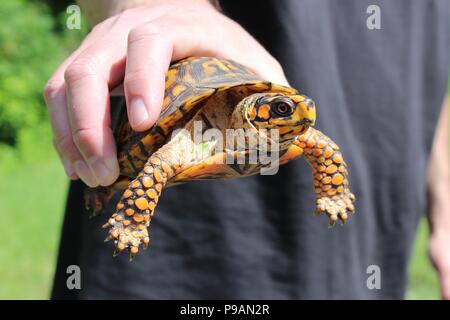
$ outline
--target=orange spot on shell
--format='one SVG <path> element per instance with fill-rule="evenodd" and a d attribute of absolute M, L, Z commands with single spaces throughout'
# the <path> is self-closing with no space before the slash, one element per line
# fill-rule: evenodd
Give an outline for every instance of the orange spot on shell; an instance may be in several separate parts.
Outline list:
<path fill-rule="evenodd" d="M 124 206 L 125 205 L 121 202 L 119 202 L 116 207 L 118 209 L 116 210 L 121 210 Z"/>
<path fill-rule="evenodd" d="M 326 160 L 324 163 L 327 167 L 328 166 L 333 163 L 331 159 Z"/>
<path fill-rule="evenodd" d="M 125 210 L 125 213 L 129 216 L 133 215 L 134 214 L 134 210 L 130 208 L 129 208 Z"/>
<path fill-rule="evenodd" d="M 148 201 L 144 198 L 139 198 L 135 200 L 135 203 L 136 207 L 140 209 L 140 210 L 144 210 L 148 208 Z"/>
<path fill-rule="evenodd" d="M 136 189 L 136 193 L 139 197 L 140 196 L 144 195 L 144 191 L 142 189 L 138 189 L 137 191 Z"/>
<path fill-rule="evenodd" d="M 187 88 L 181 85 L 176 85 L 172 90 L 172 94 L 176 96 L 178 95 L 186 89 Z"/>
<path fill-rule="evenodd" d="M 153 202 L 150 202 L 148 206 L 151 211 L 153 211 L 156 206 L 157 205 Z"/>
<path fill-rule="evenodd" d="M 342 185 L 338 187 L 337 190 L 338 193 L 342 193 L 344 190 L 343 186 Z"/>
<path fill-rule="evenodd" d="M 154 188 L 158 191 L 156 192 L 161 192 L 162 186 L 159 182 L 158 184 L 156 184 Z"/>

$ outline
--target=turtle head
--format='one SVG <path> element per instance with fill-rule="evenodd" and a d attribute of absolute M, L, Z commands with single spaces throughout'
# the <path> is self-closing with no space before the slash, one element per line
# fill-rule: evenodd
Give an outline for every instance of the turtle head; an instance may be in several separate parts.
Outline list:
<path fill-rule="evenodd" d="M 254 127 L 258 129 L 278 129 L 281 141 L 293 138 L 307 131 L 310 126 L 314 125 L 316 115 L 314 102 L 309 98 L 303 95 L 287 95 L 279 93 L 257 93 L 247 97 L 241 102 L 244 106 L 242 110 L 244 118 L 248 122 Z"/>

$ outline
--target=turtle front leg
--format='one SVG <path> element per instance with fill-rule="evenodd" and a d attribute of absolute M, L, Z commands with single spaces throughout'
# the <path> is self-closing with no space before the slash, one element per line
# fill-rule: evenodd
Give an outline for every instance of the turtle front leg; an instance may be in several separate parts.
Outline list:
<path fill-rule="evenodd" d="M 314 188 L 316 195 L 316 213 L 319 214 L 323 212 L 327 212 L 331 227 L 339 219 L 344 223 L 348 217 L 348 212 L 354 213 L 354 204 L 355 198 L 354 194 L 350 192 L 349 186 L 347 166 L 337 145 L 323 133 L 313 128 L 309 128 L 306 133 L 296 138 L 294 144 L 301 149 L 306 160 L 312 166 L 312 170 L 314 182 Z"/>
<path fill-rule="evenodd" d="M 109 228 L 109 235 L 105 241 L 110 240 L 114 240 L 116 244 L 116 254 L 126 249 L 130 250 L 130 260 L 132 260 L 137 253 L 141 244 L 146 249 L 150 241 L 147 228 L 149 225 L 162 190 L 166 184 L 167 180 L 171 178 L 174 172 L 172 164 L 166 161 L 158 153 L 154 153 L 150 158 L 143 169 L 136 178 L 128 185 L 116 207 L 116 211 L 104 226 L 105 228 Z"/>

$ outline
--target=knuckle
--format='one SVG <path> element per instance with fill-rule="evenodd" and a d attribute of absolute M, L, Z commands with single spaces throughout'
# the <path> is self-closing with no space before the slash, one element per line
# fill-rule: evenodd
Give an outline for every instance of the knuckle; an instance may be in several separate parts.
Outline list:
<path fill-rule="evenodd" d="M 55 136 L 53 139 L 53 144 L 55 148 L 60 155 L 68 155 L 73 147 L 73 143 L 72 136 L 70 135 L 63 135 L 61 136 Z"/>
<path fill-rule="evenodd" d="M 124 86 L 128 88 L 140 83 L 145 83 L 150 76 L 151 78 L 151 75 L 147 70 L 143 69 L 142 70 L 130 71 L 127 72 L 124 78 Z"/>
<path fill-rule="evenodd" d="M 44 96 L 46 100 L 48 100 L 52 99 L 57 92 L 58 92 L 61 86 L 61 84 L 55 80 L 54 79 L 50 79 L 45 85 L 43 89 L 43 96 Z"/>
<path fill-rule="evenodd" d="M 90 57 L 81 57 L 76 59 L 73 63 L 69 65 L 65 71 L 64 76 L 66 83 L 73 83 L 78 81 L 88 76 L 94 75 L 96 74 L 95 69 L 96 71 L 94 60 Z"/>
<path fill-rule="evenodd" d="M 76 146 L 81 149 L 85 149 L 86 146 L 90 145 L 93 139 L 94 135 L 94 130 L 90 128 L 82 128 L 75 130 L 72 135 L 73 141 Z"/>
<path fill-rule="evenodd" d="M 149 23 L 138 26 L 131 30 L 128 35 L 128 44 L 130 44 L 141 41 L 148 41 L 148 40 L 157 36 L 161 35 L 161 28 L 159 24 L 155 23 L 151 22 L 153 23 Z"/>

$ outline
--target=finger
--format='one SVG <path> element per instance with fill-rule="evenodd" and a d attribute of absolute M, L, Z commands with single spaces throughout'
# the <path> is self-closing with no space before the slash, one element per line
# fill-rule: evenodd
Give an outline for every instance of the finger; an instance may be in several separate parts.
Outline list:
<path fill-rule="evenodd" d="M 84 162 L 78 162 L 74 169 L 79 175 L 84 173 L 84 182 L 92 187 L 98 184 L 109 185 L 117 179 L 119 170 L 114 139 L 110 125 L 109 85 L 114 85 L 123 74 L 120 70 L 120 63 L 110 60 L 108 55 L 97 52 L 98 48 L 89 48 L 83 53 L 66 69 L 65 76 L 67 95 L 69 121 L 74 142 L 83 157 Z M 116 70 L 107 67 L 112 65 L 119 66 Z"/>
<path fill-rule="evenodd" d="M 448 270 L 440 271 L 440 279 L 441 295 L 442 299 L 446 300 L 450 300 L 450 269 L 446 269 Z"/>
<path fill-rule="evenodd" d="M 138 27 L 134 29 L 129 33 L 128 40 L 127 59 L 124 86 L 128 109 L 128 116 L 131 126 L 138 131 L 142 131 L 151 127 L 157 119 L 160 113 L 164 96 L 165 80 L 165 75 L 169 67 L 172 58 L 173 46 L 171 42 L 167 36 L 163 36 L 158 26 L 152 22 Z"/>
<path fill-rule="evenodd" d="M 73 141 L 68 118 L 67 109 L 64 75 L 66 69 L 79 54 L 83 51 L 85 47 L 95 42 L 97 38 L 103 35 L 107 27 L 113 22 L 112 18 L 100 27 L 95 28 L 96 32 L 91 32 L 85 39 L 80 47 L 76 50 L 61 64 L 48 81 L 44 89 L 44 97 L 48 110 L 53 132 L 53 142 L 56 150 L 63 164 L 66 173 L 68 177 L 74 180 L 79 178 L 74 169 L 74 162 L 84 159 L 78 151 Z"/>
<path fill-rule="evenodd" d="M 222 57 L 233 60 L 246 66 L 264 79 L 272 82 L 278 84 L 289 86 L 288 82 L 281 66 L 276 59 L 243 28 L 237 23 L 221 15 L 219 17 L 215 16 L 210 17 L 222 22 L 213 24 L 212 25 L 222 26 L 220 29 L 214 28 L 210 28 L 205 36 L 210 41 L 201 41 L 200 44 L 208 43 L 210 47 L 204 49 L 210 49 L 206 51 L 212 51 L 213 55 L 218 57 Z M 245 50 L 242 50 L 242 43 L 245 43 Z M 223 30 L 227 30 L 224 35 Z"/>

